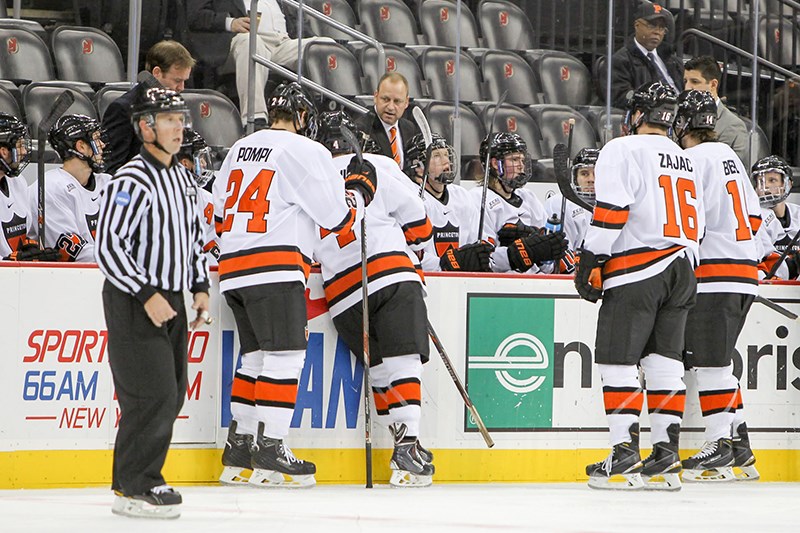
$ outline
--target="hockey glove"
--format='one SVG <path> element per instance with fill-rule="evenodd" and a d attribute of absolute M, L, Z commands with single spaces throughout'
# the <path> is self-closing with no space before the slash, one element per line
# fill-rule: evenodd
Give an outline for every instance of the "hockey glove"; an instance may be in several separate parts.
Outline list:
<path fill-rule="evenodd" d="M 497 233 L 498 241 L 500 246 L 507 247 L 511 245 L 511 243 L 518 239 L 528 237 L 537 233 L 538 233 L 538 229 L 534 227 L 526 225 L 519 220 L 515 223 L 505 223 Z"/>
<path fill-rule="evenodd" d="M 59 251 L 51 248 L 40 249 L 37 241 L 30 239 L 24 239 L 19 245 L 17 250 L 4 259 L 6 260 L 27 262 L 40 261 L 50 261 L 52 262 L 59 261 L 60 255 Z"/>
<path fill-rule="evenodd" d="M 567 249 L 566 251 L 560 260 L 559 263 L 558 273 L 563 274 L 571 274 L 575 272 L 575 267 L 577 260 L 575 253 L 571 250 Z"/>
<path fill-rule="evenodd" d="M 574 281 L 576 289 L 581 298 L 593 303 L 596 303 L 602 294 L 602 268 L 609 257 L 605 255 L 598 256 L 587 250 L 580 250 L 576 267 L 576 272 Z"/>
<path fill-rule="evenodd" d="M 785 261 L 789 272 L 788 277 L 789 280 L 793 280 L 797 279 L 800 274 L 800 251 L 792 251 L 787 254 Z"/>
<path fill-rule="evenodd" d="M 507 249 L 508 257 L 510 265 L 513 269 L 519 272 L 524 272 L 530 269 L 534 263 L 538 263 L 550 260 L 554 260 L 563 255 L 568 248 L 568 242 L 563 232 L 548 234 L 536 234 L 523 238 L 517 239 L 510 244 Z"/>
<path fill-rule="evenodd" d="M 358 190 L 362 195 L 366 207 L 372 200 L 376 192 L 377 184 L 377 174 L 375 168 L 369 161 L 365 160 L 359 161 L 355 155 L 351 160 L 346 170 L 345 185 L 346 189 Z"/>
<path fill-rule="evenodd" d="M 440 259 L 440 266 L 443 271 L 487 272 L 491 271 L 490 264 L 490 257 L 494 247 L 488 242 L 483 241 L 465 245 L 459 248 L 449 248 L 446 252 Z"/>

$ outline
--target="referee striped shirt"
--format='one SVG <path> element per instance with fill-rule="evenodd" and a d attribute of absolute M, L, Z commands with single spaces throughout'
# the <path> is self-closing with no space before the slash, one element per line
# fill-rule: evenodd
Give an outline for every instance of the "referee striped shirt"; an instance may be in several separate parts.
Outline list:
<path fill-rule="evenodd" d="M 203 249 L 203 229 L 197 206 L 197 185 L 187 170 L 174 159 L 169 169 L 143 149 L 136 157 L 119 169 L 108 185 L 101 201 L 97 226 L 95 252 L 98 266 L 110 283 L 144 303 L 158 290 L 179 292 L 188 288 L 193 292 L 208 292 L 209 282 L 207 261 Z"/>

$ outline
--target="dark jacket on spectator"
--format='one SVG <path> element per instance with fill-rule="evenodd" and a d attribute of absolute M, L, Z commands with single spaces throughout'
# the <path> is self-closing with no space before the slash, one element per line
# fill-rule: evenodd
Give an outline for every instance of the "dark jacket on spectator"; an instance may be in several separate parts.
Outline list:
<path fill-rule="evenodd" d="M 388 137 L 381 121 L 374 108 L 357 120 L 357 124 L 362 131 L 369 134 L 372 139 L 376 141 L 381 150 L 381 154 L 392 158 L 391 146 Z M 401 117 L 397 124 L 399 126 L 401 139 L 403 143 L 403 154 L 409 149 L 411 138 L 420 132 L 415 123 L 407 119 Z M 405 154 L 402 158 L 405 160 Z"/>
<path fill-rule="evenodd" d="M 118 168 L 129 161 L 140 152 L 142 144 L 135 132 L 131 122 L 131 106 L 136 99 L 141 84 L 138 84 L 109 104 L 103 116 L 102 126 L 106 133 L 110 145 L 105 157 L 106 172 L 113 175 Z"/>

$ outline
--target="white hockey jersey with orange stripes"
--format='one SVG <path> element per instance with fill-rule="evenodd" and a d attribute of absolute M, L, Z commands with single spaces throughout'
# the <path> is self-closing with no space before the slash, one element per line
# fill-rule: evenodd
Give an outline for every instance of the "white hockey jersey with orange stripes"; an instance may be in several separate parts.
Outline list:
<path fill-rule="evenodd" d="M 378 178 L 377 190 L 374 198 L 365 211 L 366 220 L 368 269 L 368 293 L 372 294 L 382 288 L 404 281 L 422 282 L 408 252 L 409 248 L 415 251 L 422 250 L 431 237 L 432 228 L 421 200 L 402 180 L 407 180 L 393 159 L 382 155 L 364 154 L 364 158 L 375 166 Z M 337 235 L 318 227 L 314 257 L 321 265 L 323 285 L 331 316 L 336 316 L 362 300 L 361 238 L 360 224 L 353 227 L 350 232 Z M 351 156 L 341 156 L 334 159 L 335 166 L 344 174 Z"/>
<path fill-rule="evenodd" d="M 694 164 L 689 155 L 670 139 L 660 135 L 632 135 L 611 140 L 601 151 L 595 168 L 595 183 L 596 203 L 592 220 L 585 237 L 584 247 L 597 255 L 610 255 L 603 269 L 603 288 L 607 289 L 647 279 L 665 270 L 670 263 L 685 253 L 693 265 L 697 265 L 698 241 L 704 230 L 704 216 L 702 200 L 702 187 L 697 185 L 694 173 Z"/>
<path fill-rule="evenodd" d="M 764 208 L 760 210 L 763 221 L 755 239 L 758 254 L 763 263 L 761 267 L 770 271 L 775 262 L 791 241 L 797 231 L 800 223 L 800 206 L 786 202 L 786 207 L 789 220 L 788 227 L 784 227 L 781 221 L 772 209 Z M 782 261 L 773 277 L 780 279 L 788 279 L 789 273 L 786 262 Z M 760 279 L 766 278 L 766 272 L 762 271 L 758 275 Z M 800 245 L 795 244 L 795 249 Z"/>
<path fill-rule="evenodd" d="M 729 145 L 717 142 L 706 142 L 685 150 L 694 162 L 697 182 L 702 185 L 705 212 L 706 230 L 699 247 L 699 265 L 695 269 L 698 293 L 735 293 L 756 295 L 758 291 L 758 273 L 757 264 L 759 260 L 754 237 L 761 224 L 761 215 L 757 196 L 750 182 L 748 174 L 741 161 Z"/>
<path fill-rule="evenodd" d="M 27 184 L 24 177 L 20 176 L 14 177 L 2 176 L 0 180 L 0 232 L 0 261 L 19 249 L 19 245 L 27 236 L 29 225 L 36 224 L 36 214 L 31 214 L 29 210 L 27 191 Z"/>
<path fill-rule="evenodd" d="M 45 247 L 59 249 L 62 261 L 95 262 L 94 247 L 96 229 L 102 192 L 111 178 L 109 174 L 99 173 L 94 174 L 87 187 L 82 186 L 76 178 L 62 168 L 49 170 L 45 175 L 46 184 L 45 197 Z M 36 182 L 28 187 L 29 210 L 33 214 L 38 212 L 38 187 Z M 31 223 L 28 233 L 30 237 L 38 240 L 38 224 Z"/>
<path fill-rule="evenodd" d="M 207 190 L 198 187 L 197 192 L 198 209 L 202 220 L 204 233 L 203 251 L 205 252 L 209 266 L 214 266 L 218 265 L 219 249 L 217 242 L 217 238 L 214 221 L 214 212 L 213 195 Z"/>
<path fill-rule="evenodd" d="M 260 284 L 295 281 L 306 283 L 310 270 L 317 226 L 348 235 L 356 219 L 356 210 L 347 206 L 343 177 L 334 166 L 330 152 L 320 144 L 297 134 L 282 130 L 260 130 L 234 143 L 223 163 L 213 187 L 214 213 L 220 251 L 219 270 L 221 291 Z M 355 194 L 358 204 L 363 206 L 360 194 Z"/>
<path fill-rule="evenodd" d="M 584 209 L 571 201 L 567 200 L 565 205 L 564 218 L 562 225 L 562 230 L 565 234 L 569 242 L 569 248 L 573 250 L 579 249 L 585 235 L 587 229 L 592 217 L 592 212 Z M 553 215 L 560 217 L 562 201 L 563 196 L 558 192 L 545 200 L 545 209 L 548 219 Z"/>

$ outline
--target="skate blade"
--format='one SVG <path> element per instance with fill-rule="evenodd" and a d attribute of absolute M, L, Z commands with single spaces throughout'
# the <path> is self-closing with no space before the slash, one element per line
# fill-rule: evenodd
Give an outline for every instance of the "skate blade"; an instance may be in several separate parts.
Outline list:
<path fill-rule="evenodd" d="M 682 487 L 681 481 L 679 473 L 665 473 L 654 476 L 643 476 L 645 490 L 664 491 L 679 491 Z"/>
<path fill-rule="evenodd" d="M 753 465 L 749 466 L 734 467 L 734 475 L 736 481 L 756 481 L 760 479 L 760 475 L 758 471 Z"/>
<path fill-rule="evenodd" d="M 392 475 L 389 482 L 391 486 L 399 488 L 416 487 L 426 487 L 432 485 L 432 476 L 427 476 L 414 474 L 408 471 L 400 470 L 393 470 Z"/>
<path fill-rule="evenodd" d="M 219 478 L 220 483 L 228 485 L 247 485 L 252 474 L 252 470 L 233 466 L 225 466 Z"/>
<path fill-rule="evenodd" d="M 632 474 L 621 474 L 608 477 L 589 477 L 588 486 L 593 489 L 602 490 L 641 490 L 644 485 L 641 474 L 636 473 Z"/>
<path fill-rule="evenodd" d="M 112 513 L 118 515 L 135 518 L 158 519 L 177 519 L 181 514 L 180 504 L 176 505 L 171 505 L 155 506 L 143 501 L 121 496 L 117 496 L 112 506 Z"/>
<path fill-rule="evenodd" d="M 254 469 L 249 479 L 249 484 L 264 488 L 309 488 L 315 485 L 316 481 L 313 474 L 307 475 L 291 475 L 269 470 Z"/>
<path fill-rule="evenodd" d="M 702 483 L 709 482 L 714 483 L 735 481 L 736 478 L 731 467 L 722 467 L 718 468 L 713 468 L 705 470 L 695 469 L 684 469 L 681 476 L 683 482 L 687 482 L 691 483 L 698 482 Z"/>

